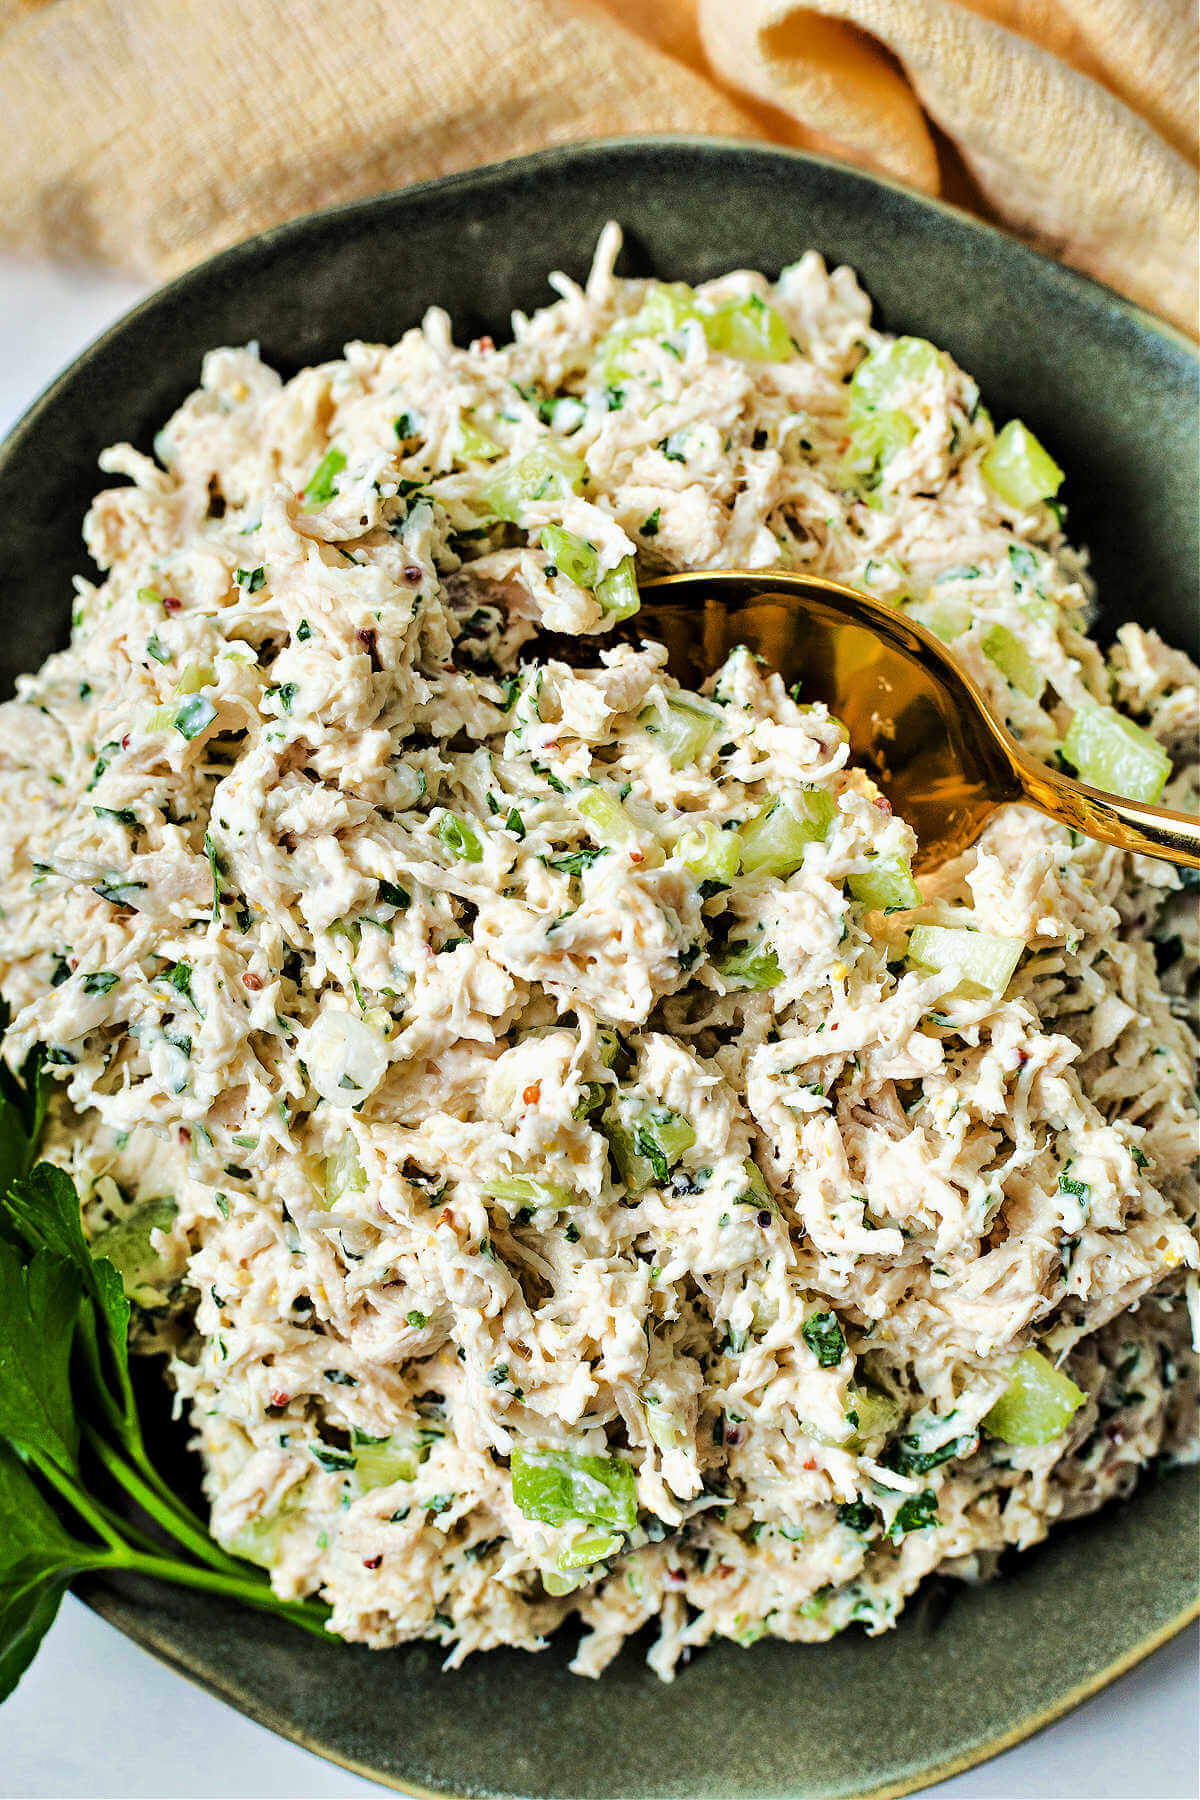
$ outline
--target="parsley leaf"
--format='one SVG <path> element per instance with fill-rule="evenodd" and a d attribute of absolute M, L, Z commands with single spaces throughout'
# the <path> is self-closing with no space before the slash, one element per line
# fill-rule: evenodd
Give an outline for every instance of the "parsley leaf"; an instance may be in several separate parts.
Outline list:
<path fill-rule="evenodd" d="M 823 1311 L 810 1316 L 802 1327 L 801 1334 L 822 1368 L 836 1367 L 846 1353 L 846 1340 L 840 1323 L 834 1311 Z"/>

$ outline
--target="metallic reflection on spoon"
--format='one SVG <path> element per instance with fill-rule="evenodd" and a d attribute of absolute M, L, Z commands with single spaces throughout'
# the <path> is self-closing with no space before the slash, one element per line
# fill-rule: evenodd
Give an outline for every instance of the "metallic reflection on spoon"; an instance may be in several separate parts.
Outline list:
<path fill-rule="evenodd" d="M 896 811 L 913 826 L 919 842 L 917 866 L 935 866 L 967 849 L 999 805 L 1022 800 L 1075 830 L 1123 848 L 1200 869 L 1200 818 L 1095 790 L 1030 758 L 991 711 L 981 691 L 940 640 L 919 624 L 877 599 L 828 580 L 787 571 L 719 571 L 679 573 L 642 583 L 642 608 L 623 630 L 626 636 L 661 640 L 668 648 L 670 672 L 683 684 L 697 688 L 740 643 L 764 659 L 804 701 L 823 701 L 846 725 L 855 759 L 870 771 Z M 595 654 L 591 639 L 575 639 L 568 660 Z"/>

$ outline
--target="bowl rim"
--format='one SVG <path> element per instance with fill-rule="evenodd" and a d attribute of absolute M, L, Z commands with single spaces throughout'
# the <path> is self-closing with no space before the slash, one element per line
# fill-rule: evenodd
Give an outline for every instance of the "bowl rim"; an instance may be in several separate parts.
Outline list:
<path fill-rule="evenodd" d="M 123 1622 L 113 1589 L 97 1577 L 70 1589 L 91 1611 L 182 1677 L 265 1728 L 326 1761 L 412 1800 L 471 1800 L 471 1796 L 450 1789 L 432 1788 L 400 1779 L 329 1747 L 268 1705 L 246 1699 L 230 1687 L 193 1668 L 150 1626 Z M 964 1773 L 1029 1740 L 1102 1691 L 1167 1644 L 1200 1617 L 1200 1595 L 1157 1630 L 1060 1696 L 1051 1704 L 978 1745 L 933 1764 L 910 1777 L 859 1790 L 841 1800 L 896 1800 Z M 495 1800 L 525 1800 L 514 1788 Z"/>
<path fill-rule="evenodd" d="M 939 197 L 930 196 L 893 177 L 831 157 L 763 140 L 712 134 L 658 132 L 574 140 L 300 213 L 211 254 L 149 291 L 96 336 L 39 391 L 0 441 L 0 469 L 21 453 L 25 439 L 89 360 L 133 327 L 149 312 L 186 294 L 191 283 L 216 271 L 234 272 L 269 248 L 320 223 L 365 218 L 400 201 L 461 189 L 486 190 L 492 184 L 537 173 L 561 162 L 579 164 L 613 155 L 631 158 L 680 150 L 718 159 L 747 153 L 765 161 L 813 166 L 863 191 L 884 190 L 912 208 L 951 220 L 956 228 L 987 242 L 1003 242 L 1006 252 L 1039 269 L 1040 276 L 1089 307 L 1103 306 L 1188 358 L 1200 383 L 1200 343 L 1176 326 L 1101 281 L 1042 252 L 1016 234 Z M 96 1614 L 181 1676 L 281 1737 L 344 1769 L 415 1800 L 469 1800 L 468 1796 L 400 1780 L 328 1747 L 269 1705 L 250 1700 L 188 1664 L 151 1624 L 126 1620 L 116 1587 L 93 1577 L 72 1585 L 71 1591 Z M 857 1791 L 852 1800 L 894 1800 L 969 1770 L 1032 1737 L 1128 1672 L 1200 1617 L 1199 1596 L 1145 1638 L 1041 1709 L 983 1742 L 909 1776 Z"/>
<path fill-rule="evenodd" d="M 1105 305 L 1139 328 L 1157 334 L 1167 346 L 1190 357 L 1200 382 L 1200 341 L 1102 281 L 1044 253 L 1013 232 L 940 197 L 928 195 L 894 177 L 832 157 L 764 140 L 717 134 L 659 132 L 579 139 L 347 200 L 290 217 L 210 254 L 152 289 L 83 347 L 35 396 L 0 441 L 0 466 L 19 451 L 21 441 L 82 365 L 150 311 L 182 294 L 195 279 L 218 270 L 234 271 L 242 261 L 316 224 L 363 217 L 400 199 L 488 184 L 565 161 L 582 163 L 615 152 L 624 157 L 682 149 L 716 157 L 747 153 L 769 160 L 815 166 L 842 180 L 890 193 L 913 207 L 939 215 L 986 242 L 1002 242 L 1008 251 L 1026 259 L 1064 292 L 1077 294 L 1087 305 Z"/>

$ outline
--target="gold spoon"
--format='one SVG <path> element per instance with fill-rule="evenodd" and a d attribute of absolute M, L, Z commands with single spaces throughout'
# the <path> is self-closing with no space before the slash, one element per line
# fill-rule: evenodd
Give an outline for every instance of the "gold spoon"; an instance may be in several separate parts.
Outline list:
<path fill-rule="evenodd" d="M 790 572 L 721 570 L 670 575 L 641 584 L 642 606 L 629 629 L 667 645 L 671 673 L 684 685 L 698 687 L 739 644 L 762 656 L 789 686 L 798 682 L 805 701 L 823 701 L 846 725 L 855 759 L 867 767 L 895 810 L 913 827 L 919 843 L 918 866 L 935 866 L 967 849 L 996 808 L 1015 801 L 1032 805 L 1058 822 L 1117 847 L 1200 869 L 1200 818 L 1094 789 L 1030 758 L 995 715 L 977 685 L 935 635 L 885 603 L 829 580 Z"/>

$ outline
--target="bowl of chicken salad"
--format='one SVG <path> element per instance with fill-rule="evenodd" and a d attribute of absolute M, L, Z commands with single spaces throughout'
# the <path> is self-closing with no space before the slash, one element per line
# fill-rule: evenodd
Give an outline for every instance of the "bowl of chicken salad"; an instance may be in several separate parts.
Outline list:
<path fill-rule="evenodd" d="M 799 569 L 878 594 L 943 638 L 1029 752 L 1101 787 L 1197 811 L 1198 672 L 1186 651 L 1193 563 L 1195 353 L 1165 326 L 988 229 L 857 172 L 768 148 L 657 140 L 575 147 L 296 221 L 215 259 L 137 309 L 49 391 L 2 449 L 9 694 L 0 709 L 0 992 L 5 1014 L 5 1265 L 44 1360 L 54 1314 L 79 1419 L 64 1453 L 1 1415 L 0 1502 L 88 1535 L 76 1486 L 142 1535 L 175 1534 L 175 1575 L 145 1549 L 46 1552 L 47 1590 L 68 1582 L 124 1630 L 272 1727 L 412 1793 L 544 1796 L 898 1794 L 1018 1740 L 1178 1630 L 1195 1596 L 1196 1314 L 1195 881 L 1165 863 L 1123 855 L 1017 806 L 1002 810 L 966 856 L 914 876 L 915 836 L 852 756 L 841 721 L 744 649 L 686 689 L 638 625 L 639 579 L 686 568 Z"/>

